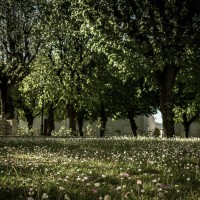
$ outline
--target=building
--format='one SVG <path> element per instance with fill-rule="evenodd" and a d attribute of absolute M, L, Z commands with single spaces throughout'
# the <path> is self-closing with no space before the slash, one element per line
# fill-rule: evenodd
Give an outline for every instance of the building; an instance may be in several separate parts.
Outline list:
<path fill-rule="evenodd" d="M 109 118 L 107 122 L 106 129 L 106 136 L 117 136 L 132 135 L 131 125 L 130 124 L 129 120 L 113 120 Z M 155 121 L 153 116 L 140 116 L 135 119 L 138 129 L 137 128 L 138 135 L 144 135 L 144 134 L 153 132 L 155 128 Z M 85 121 L 83 127 L 83 131 L 84 129 L 85 134 L 90 134 L 90 135 L 99 137 L 100 131 L 100 129 L 98 125 L 98 122 L 90 123 L 92 122 Z M 56 122 L 55 125 L 55 132 L 59 132 L 59 131 L 64 133 L 69 127 L 69 120 L 67 119 L 60 122 Z M 40 134 L 41 126 L 41 118 L 35 118 L 33 125 L 33 130 L 38 134 Z M 19 126 L 20 128 L 27 125 L 25 122 L 20 121 Z"/>
<path fill-rule="evenodd" d="M 189 133 L 189 137 L 200 137 L 200 123 L 194 122 L 196 123 L 192 123 L 190 126 Z M 181 137 L 185 137 L 184 126 L 183 127 L 182 123 L 179 123 L 175 125 L 175 131 L 176 135 Z"/>
<path fill-rule="evenodd" d="M 129 120 L 113 120 L 109 118 L 107 122 L 106 129 L 106 136 L 118 136 L 131 135 L 132 137 L 132 133 L 131 126 Z M 138 135 L 151 135 L 156 127 L 161 130 L 161 135 L 159 136 L 163 137 L 163 127 L 162 123 L 155 122 L 153 115 L 148 117 L 144 116 L 140 116 L 135 119 L 138 128 L 137 131 Z M 0 120 L 0 135 L 16 135 L 17 133 L 17 129 L 21 130 L 21 132 L 27 132 L 27 126 L 26 122 L 22 121 L 21 120 L 18 124 L 18 121 L 14 119 L 15 120 Z M 85 122 L 83 126 L 84 131 L 85 135 L 91 136 L 95 136 L 99 137 L 100 129 L 97 122 L 92 123 L 90 122 Z M 69 125 L 69 120 L 67 119 L 60 122 L 56 122 L 55 125 L 55 132 L 59 133 L 60 132 L 66 133 L 68 129 Z M 189 133 L 189 137 L 200 137 L 200 124 L 198 123 L 192 123 L 190 127 Z M 41 118 L 37 118 L 34 120 L 33 127 L 34 132 L 36 135 L 40 135 L 41 131 Z M 183 125 L 180 123 L 175 125 L 175 130 L 176 136 L 185 138 L 184 128 Z"/>

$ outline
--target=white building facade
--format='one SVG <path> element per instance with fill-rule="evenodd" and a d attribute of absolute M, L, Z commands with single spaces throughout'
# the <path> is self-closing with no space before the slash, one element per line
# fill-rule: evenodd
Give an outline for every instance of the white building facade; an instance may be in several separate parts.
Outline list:
<path fill-rule="evenodd" d="M 109 118 L 106 125 L 106 136 L 117 136 L 132 135 L 131 125 L 130 124 L 129 120 L 113 120 Z M 140 116 L 136 118 L 135 119 L 137 127 L 137 131 L 138 135 L 143 135 L 149 132 L 153 132 L 155 128 L 155 121 L 153 116 L 147 116 L 149 117 L 144 116 Z M 97 121 L 93 123 L 86 121 L 83 125 L 83 130 L 86 136 L 87 135 L 89 131 L 91 135 L 92 133 L 92 136 L 99 137 L 100 135 L 100 129 Z M 69 129 L 69 119 L 67 119 L 60 122 L 55 122 L 55 132 L 59 132 L 61 130 L 65 130 Z M 33 125 L 33 130 L 39 134 L 40 134 L 41 126 L 41 118 L 35 118 Z M 25 126 L 25 123 L 20 121 L 19 126 L 20 127 Z M 77 129 L 78 131 L 78 126 Z"/>

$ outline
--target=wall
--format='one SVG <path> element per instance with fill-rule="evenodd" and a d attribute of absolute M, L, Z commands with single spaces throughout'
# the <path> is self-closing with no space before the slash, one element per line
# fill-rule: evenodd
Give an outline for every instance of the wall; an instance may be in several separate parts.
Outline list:
<path fill-rule="evenodd" d="M 18 124 L 17 120 L 13 119 L 14 120 L 0 120 L 0 135 L 16 135 L 17 133 Z"/>
<path fill-rule="evenodd" d="M 126 134 L 127 135 L 132 135 L 131 126 L 129 120 L 113 120 L 109 118 L 107 122 L 107 127 L 106 125 L 107 131 L 107 135 L 110 136 L 114 135 L 119 136 Z M 142 134 L 141 135 L 151 130 L 152 131 L 153 131 L 155 127 L 155 123 L 154 118 L 153 116 L 145 117 L 147 116 L 140 116 L 135 119 L 138 127 L 138 134 Z M 86 134 L 86 132 L 90 132 L 94 135 L 92 136 L 98 136 L 99 138 L 99 130 L 98 123 L 95 123 L 85 122 L 83 126 Z M 55 125 L 55 131 L 58 131 L 61 127 L 65 127 L 68 128 L 69 126 L 69 120 L 67 119 L 60 122 L 56 122 Z M 40 133 L 41 125 L 41 118 L 36 118 L 34 121 L 33 125 L 33 129 L 37 130 L 35 131 L 39 133 Z M 24 122 L 20 122 L 20 126 L 24 126 L 25 124 Z"/>
<path fill-rule="evenodd" d="M 192 123 L 190 127 L 189 133 L 189 137 L 200 137 L 200 124 L 198 123 Z M 185 137 L 184 128 L 184 126 L 180 123 L 178 124 L 176 124 L 175 127 L 175 131 L 176 135 L 181 137 Z"/>

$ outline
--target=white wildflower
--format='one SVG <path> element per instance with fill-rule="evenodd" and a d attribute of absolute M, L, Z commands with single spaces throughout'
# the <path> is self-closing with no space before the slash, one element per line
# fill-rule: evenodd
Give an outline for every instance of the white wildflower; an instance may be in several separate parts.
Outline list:
<path fill-rule="evenodd" d="M 64 196 L 64 200 L 70 200 L 70 199 L 66 193 Z"/>
<path fill-rule="evenodd" d="M 43 193 L 42 195 L 42 199 L 48 199 L 48 197 L 47 193 Z"/>
<path fill-rule="evenodd" d="M 108 195 L 107 194 L 104 198 L 104 200 L 111 200 L 111 197 Z"/>
<path fill-rule="evenodd" d="M 137 181 L 137 185 L 141 185 L 142 184 L 142 180 L 138 179 Z"/>
<path fill-rule="evenodd" d="M 84 182 L 86 180 L 88 180 L 88 177 L 83 177 Z"/>
<path fill-rule="evenodd" d="M 34 190 L 35 189 L 31 188 L 29 190 L 29 195 L 33 195 L 34 194 Z"/>
<path fill-rule="evenodd" d="M 34 200 L 34 198 L 32 197 L 28 197 L 27 200 Z"/>
<path fill-rule="evenodd" d="M 59 188 L 62 192 L 64 189 L 64 187 L 60 186 Z"/>
<path fill-rule="evenodd" d="M 121 190 L 121 186 L 117 186 L 116 188 L 117 192 L 119 190 Z"/>
<path fill-rule="evenodd" d="M 94 186 L 96 187 L 100 187 L 100 183 L 95 183 Z"/>

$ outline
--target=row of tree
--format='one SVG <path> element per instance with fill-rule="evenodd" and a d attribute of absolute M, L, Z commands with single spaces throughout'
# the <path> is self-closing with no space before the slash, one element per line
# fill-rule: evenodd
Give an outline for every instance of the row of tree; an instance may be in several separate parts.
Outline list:
<path fill-rule="evenodd" d="M 13 119 L 15 109 L 20 113 L 20 117 L 26 119 L 30 128 L 32 127 L 33 119 L 43 111 L 47 120 L 49 135 L 54 128 L 54 120 L 58 121 L 69 117 L 71 131 L 76 135 L 76 122 L 79 126 L 79 134 L 83 135 L 82 125 L 84 120 L 99 120 L 100 126 L 100 135 L 105 136 L 107 117 L 129 119 L 134 135 L 137 136 L 137 127 L 134 120 L 136 116 L 153 114 L 160 108 L 163 118 L 164 133 L 169 137 L 175 136 L 174 125 L 174 120 L 183 122 L 187 138 L 190 124 L 199 119 L 199 93 L 198 88 L 199 82 L 198 77 L 200 70 L 199 60 L 200 50 L 199 38 L 200 34 L 200 2 L 193 0 L 161 0 L 157 1 L 149 0 L 142 1 L 138 0 L 102 0 L 98 1 L 76 0 L 72 1 L 66 0 L 20 0 L 11 0 L 0 2 L 0 86 L 2 105 L 2 119 Z"/>

